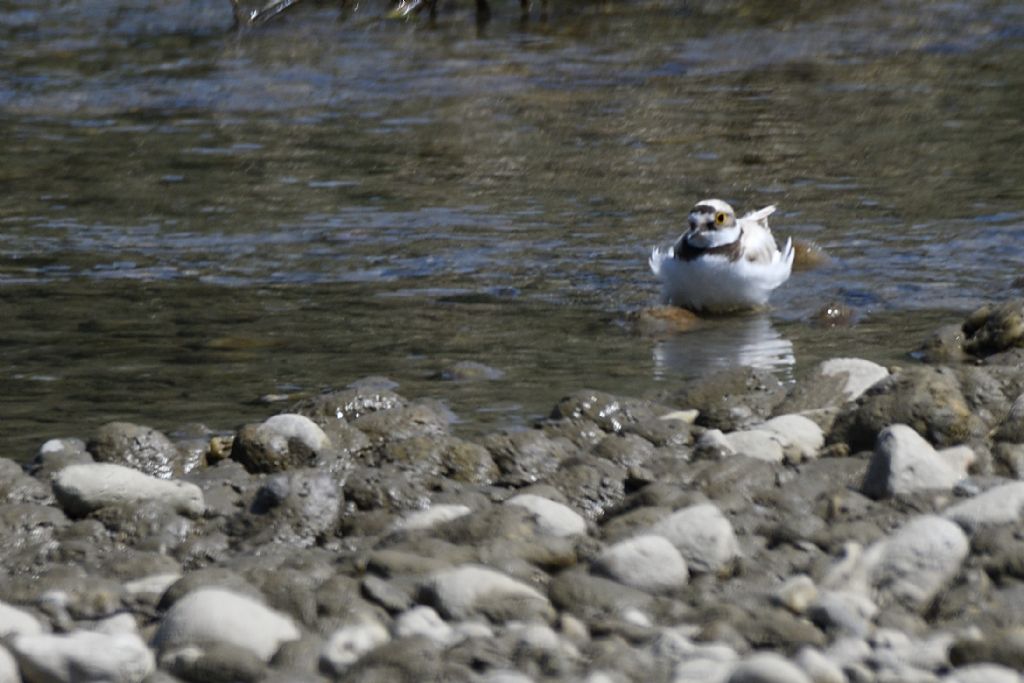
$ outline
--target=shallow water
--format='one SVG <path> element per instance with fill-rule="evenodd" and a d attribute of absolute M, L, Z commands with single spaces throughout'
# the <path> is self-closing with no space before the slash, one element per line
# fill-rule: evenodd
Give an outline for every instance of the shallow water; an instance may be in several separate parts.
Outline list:
<path fill-rule="evenodd" d="M 1011 2 L 814 3 L 552 2 L 550 17 L 520 23 L 516 3 L 494 0 L 494 18 L 478 29 L 468 2 L 448 4 L 438 23 L 382 21 L 384 0 L 363 2 L 356 11 L 311 4 L 260 30 L 233 34 L 228 2 L 52 2 L 0 5 L 0 143 L 4 162 L 0 168 L 0 434 L 11 456 L 25 459 L 49 436 L 88 436 L 101 422 L 120 418 L 170 430 L 193 421 L 223 429 L 278 409 L 255 400 L 265 394 L 303 395 L 372 374 L 388 375 L 411 397 L 437 396 L 456 410 L 464 432 L 525 424 L 582 385 L 642 396 L 719 367 L 745 362 L 773 367 L 787 380 L 821 358 L 850 353 L 887 363 L 901 362 L 929 331 L 981 302 L 1011 296 L 1024 259 L 1024 8 Z M 776 294 L 769 314 L 712 320 L 698 332 L 666 339 L 637 336 L 624 321 L 629 312 L 657 301 L 657 287 L 644 262 L 651 246 L 674 239 L 691 204 L 705 196 L 722 196 L 742 211 L 776 203 L 775 234 L 816 241 L 834 258 L 828 266 L 797 274 Z M 505 371 L 500 381 L 462 384 L 430 380 L 438 368 L 469 358 Z M 833 300 L 854 308 L 857 323 L 831 330 L 811 323 L 814 312 Z"/>

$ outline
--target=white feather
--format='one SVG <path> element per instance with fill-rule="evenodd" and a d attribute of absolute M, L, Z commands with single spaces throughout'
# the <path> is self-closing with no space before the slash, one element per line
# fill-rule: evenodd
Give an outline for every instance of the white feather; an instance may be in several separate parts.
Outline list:
<path fill-rule="evenodd" d="M 732 262 L 724 255 L 707 255 L 688 261 L 675 258 L 673 249 L 654 249 L 649 258 L 650 269 L 662 282 L 662 299 L 666 303 L 696 310 L 721 311 L 760 307 L 766 304 L 772 291 L 784 283 L 790 276 L 794 255 L 792 240 L 787 240 L 783 250 L 779 251 L 767 223 L 767 217 L 776 210 L 773 205 L 745 215 L 736 222 L 742 229 L 743 256 Z"/>

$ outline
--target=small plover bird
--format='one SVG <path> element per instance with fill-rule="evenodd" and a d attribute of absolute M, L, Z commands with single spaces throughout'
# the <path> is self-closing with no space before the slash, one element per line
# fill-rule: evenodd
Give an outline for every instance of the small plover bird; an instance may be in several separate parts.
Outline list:
<path fill-rule="evenodd" d="M 761 307 L 766 304 L 771 292 L 785 282 L 790 276 L 794 255 L 791 238 L 780 253 L 766 219 L 776 210 L 776 206 L 769 206 L 737 218 L 732 207 L 720 199 L 707 199 L 697 203 L 689 213 L 689 229 L 668 249 L 654 248 L 649 259 L 651 270 L 663 282 L 662 296 L 664 303 L 699 311 L 718 312 Z"/>

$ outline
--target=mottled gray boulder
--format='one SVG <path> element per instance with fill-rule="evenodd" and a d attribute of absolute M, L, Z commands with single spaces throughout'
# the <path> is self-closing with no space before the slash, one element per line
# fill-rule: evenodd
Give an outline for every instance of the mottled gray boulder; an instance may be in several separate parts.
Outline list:
<path fill-rule="evenodd" d="M 365 433 L 373 445 L 402 440 L 419 436 L 439 436 L 449 433 L 449 417 L 428 404 L 418 403 L 383 411 L 369 412 L 354 420 L 352 424 L 361 431 Z"/>
<path fill-rule="evenodd" d="M 244 466 L 247 471 L 255 473 L 279 472 L 313 464 L 318 459 L 332 456 L 333 445 L 323 430 L 307 417 L 296 414 L 281 414 L 269 418 L 262 423 L 245 425 L 237 432 L 232 447 L 230 457 Z"/>
<path fill-rule="evenodd" d="M 942 677 L 941 683 L 1021 683 L 1023 677 L 1015 670 L 1003 665 L 987 663 L 978 663 L 957 668 Z"/>
<path fill-rule="evenodd" d="M 695 408 L 700 411 L 696 424 L 728 432 L 747 428 L 768 418 L 776 407 L 785 399 L 786 391 L 779 379 L 770 370 L 742 367 L 711 374 L 706 378 L 690 383 L 680 392 L 673 395 L 666 401 L 684 408 Z"/>
<path fill-rule="evenodd" d="M 664 537 L 655 535 L 643 535 L 621 541 L 603 550 L 595 561 L 594 570 L 628 586 L 652 593 L 669 592 L 685 587 L 689 579 L 689 573 L 686 561 L 673 544 Z"/>
<path fill-rule="evenodd" d="M 575 421 L 579 420 L 590 421 L 598 425 L 603 431 L 611 433 L 621 433 L 629 431 L 631 426 L 643 423 L 657 418 L 669 410 L 643 400 L 629 397 L 617 396 L 595 390 L 585 389 L 574 393 L 560 400 L 551 413 L 551 419 Z"/>
<path fill-rule="evenodd" d="M 289 412 L 305 415 L 321 425 L 333 420 L 352 421 L 372 412 L 385 411 L 405 406 L 407 401 L 388 387 L 370 384 L 326 393 L 297 402 L 290 408 Z"/>
<path fill-rule="evenodd" d="M 838 415 L 829 438 L 830 442 L 845 442 L 854 451 L 869 449 L 873 446 L 879 432 L 891 424 L 900 423 L 908 425 L 936 446 L 952 446 L 983 437 L 987 429 L 964 398 L 955 373 L 950 368 L 925 366 L 903 369 L 874 385 L 853 404 L 848 405 Z"/>
<path fill-rule="evenodd" d="M 715 505 L 709 503 L 691 506 L 677 511 L 656 523 L 649 529 L 647 533 L 664 537 L 676 547 L 685 559 L 691 571 L 705 573 L 719 573 L 731 571 L 733 564 L 740 554 L 740 548 L 731 524 Z"/>
<path fill-rule="evenodd" d="M 968 468 L 974 461 L 974 453 L 969 447 L 961 446 L 937 451 L 915 431 L 906 425 L 894 424 L 882 430 L 879 434 L 861 489 L 867 495 L 876 498 L 907 494 L 928 490 L 949 490 L 959 481 L 967 476 Z"/>
<path fill-rule="evenodd" d="M 185 456 L 165 434 L 149 427 L 123 422 L 112 422 L 101 426 L 87 445 L 88 450 L 96 461 L 121 465 L 135 469 L 146 474 L 164 479 L 169 479 L 183 474 L 187 471 Z"/>
<path fill-rule="evenodd" d="M 977 356 L 985 356 L 1015 348 L 1024 347 L 1024 299 L 1015 299 L 999 304 L 986 304 L 972 313 L 964 322 L 963 329 L 966 336 L 964 347 L 967 352 Z"/>
<path fill-rule="evenodd" d="M 546 597 L 535 589 L 498 571 L 480 566 L 466 565 L 436 572 L 421 586 L 421 599 L 434 607 L 443 615 L 451 619 L 464 619 L 477 615 L 483 615 L 493 620 L 500 621 L 541 618 L 548 621 L 554 617 L 554 610 Z"/>
<path fill-rule="evenodd" d="M 635 434 L 607 434 L 592 450 L 594 455 L 611 461 L 622 467 L 629 467 L 642 466 L 655 456 L 655 447 L 651 442 L 642 437 Z"/>
<path fill-rule="evenodd" d="M 588 529 L 584 518 L 566 505 L 557 502 L 534 494 L 525 493 L 514 496 L 506 501 L 505 505 L 519 506 L 529 511 L 535 515 L 539 529 L 544 533 L 556 536 L 584 535 Z"/>
<path fill-rule="evenodd" d="M 1014 482 L 995 487 L 974 497 L 951 506 L 942 512 L 945 517 L 955 522 L 970 532 L 986 526 L 993 526 L 1003 524 L 1017 524 L 1024 518 L 1024 482 Z"/>
<path fill-rule="evenodd" d="M 508 432 L 490 434 L 483 439 L 483 444 L 490 452 L 494 461 L 504 476 L 511 483 L 532 483 L 557 470 L 562 462 L 575 452 L 576 448 L 564 438 L 549 438 L 544 432 L 536 430 L 520 430 Z"/>
<path fill-rule="evenodd" d="M 44 681 L 48 683 L 139 683 L 155 670 L 154 656 L 141 638 L 133 633 L 108 634 L 90 631 L 75 631 L 65 634 L 43 634 L 15 636 L 8 642 L 26 681 Z"/>
<path fill-rule="evenodd" d="M 162 652 L 188 645 L 200 645 L 212 643 L 226 643 L 246 649 L 264 661 L 269 661 L 282 643 L 300 638 L 300 633 L 292 619 L 252 598 L 219 588 L 203 588 L 192 592 L 177 601 L 163 617 L 153 639 L 154 646 Z"/>
<path fill-rule="evenodd" d="M 499 476 L 499 471 L 487 449 L 482 446 L 448 435 L 423 435 L 386 443 L 379 451 L 380 460 L 392 463 L 404 469 L 421 472 L 427 475 L 450 478 L 462 482 L 483 484 L 490 483 Z"/>
<path fill-rule="evenodd" d="M 54 479 L 53 486 L 57 500 L 69 516 L 81 516 L 105 506 L 124 505 L 135 505 L 152 501 L 168 506 L 182 514 L 195 517 L 201 515 L 205 508 L 201 490 L 195 485 L 180 481 L 168 481 L 144 474 L 138 470 L 115 464 L 96 463 L 96 464 L 72 465 L 61 470 Z"/>
<path fill-rule="evenodd" d="M 578 569 L 573 569 L 559 574 L 552 579 L 549 588 L 550 599 L 559 608 L 586 620 L 605 618 L 621 618 L 630 612 L 649 613 L 654 608 L 655 599 L 650 593 L 624 584 L 613 579 L 587 573 Z"/>
<path fill-rule="evenodd" d="M 0 500 L 8 504 L 29 503 L 52 504 L 53 500 L 51 489 L 49 485 L 25 473 L 19 463 L 6 458 L 0 458 Z"/>
<path fill-rule="evenodd" d="M 558 470 L 544 478 L 542 482 L 553 487 L 565 495 L 568 503 L 576 510 L 580 511 L 587 519 L 596 520 L 602 518 L 608 510 L 615 508 L 621 503 L 625 495 L 625 487 L 626 473 L 625 469 L 601 458 L 590 456 L 581 456 L 562 463 Z"/>
<path fill-rule="evenodd" d="M 216 642 L 200 647 L 184 647 L 167 651 L 160 658 L 160 668 L 185 681 L 247 683 L 255 683 L 266 680 L 267 668 L 266 664 L 248 649 L 224 642 Z"/>

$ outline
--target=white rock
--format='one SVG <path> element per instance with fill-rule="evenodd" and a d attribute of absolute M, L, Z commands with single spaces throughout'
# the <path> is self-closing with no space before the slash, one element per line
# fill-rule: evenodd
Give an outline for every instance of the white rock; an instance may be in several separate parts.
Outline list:
<path fill-rule="evenodd" d="M 708 429 L 699 437 L 695 445 L 695 452 L 706 458 L 721 458 L 736 455 L 736 452 L 723 432 L 718 429 Z"/>
<path fill-rule="evenodd" d="M 673 670 L 672 683 L 724 683 L 729 677 L 734 668 L 732 663 L 710 658 L 699 657 L 679 663 Z"/>
<path fill-rule="evenodd" d="M 0 638 L 16 635 L 33 635 L 43 633 L 44 629 L 42 623 L 31 614 L 9 604 L 0 601 Z"/>
<path fill-rule="evenodd" d="M 824 445 L 825 437 L 823 430 L 817 423 L 802 415 L 796 414 L 787 414 L 773 418 L 760 425 L 759 429 L 771 431 L 777 435 L 787 452 L 792 449 L 797 452 L 802 460 L 814 459 Z"/>
<path fill-rule="evenodd" d="M 862 490 L 865 494 L 875 498 L 904 494 L 927 490 L 950 490 L 957 481 L 966 477 L 968 468 L 975 458 L 970 447 L 962 446 L 937 451 L 911 427 L 901 424 L 894 424 L 882 430 L 877 437 L 875 448 L 862 484 Z"/>
<path fill-rule="evenodd" d="M 535 589 L 500 572 L 484 567 L 472 565 L 466 565 L 438 571 L 429 579 L 425 587 L 435 598 L 437 607 L 441 613 L 451 618 L 460 619 L 473 615 L 478 606 L 485 601 L 514 600 L 536 601 L 543 610 L 552 610 L 547 598 Z"/>
<path fill-rule="evenodd" d="M 134 616 L 126 612 L 121 612 L 95 622 L 92 629 L 95 632 L 107 635 L 128 634 L 132 634 L 139 635 L 138 626 Z"/>
<path fill-rule="evenodd" d="M 969 550 L 968 539 L 958 525 L 944 518 L 932 515 L 924 515 L 913 519 L 888 537 L 875 543 L 863 552 L 852 552 L 827 574 L 823 584 L 832 589 L 862 594 L 883 606 L 894 600 L 914 609 L 924 609 L 957 573 Z"/>
<path fill-rule="evenodd" d="M 1024 519 L 1024 482 L 1015 482 L 995 487 L 976 496 L 947 508 L 943 515 L 959 524 L 970 532 L 984 526 L 1017 523 Z"/>
<path fill-rule="evenodd" d="M 177 601 L 164 616 L 154 637 L 154 646 L 161 650 L 197 643 L 226 643 L 248 650 L 264 661 L 269 661 L 283 643 L 300 638 L 300 632 L 290 617 L 266 606 L 252 598 L 219 588 L 202 588 L 191 592 Z"/>
<path fill-rule="evenodd" d="M 18 665 L 13 655 L 0 643 L 0 683 L 21 683 L 22 679 L 19 670 Z"/>
<path fill-rule="evenodd" d="M 696 572 L 716 573 L 731 567 L 740 553 L 739 545 L 731 524 L 714 504 L 706 503 L 683 508 L 656 523 L 649 529 L 648 533 L 663 536 L 675 546 L 685 559 L 690 570 Z"/>
<path fill-rule="evenodd" d="M 794 661 L 807 675 L 813 683 L 847 683 L 847 678 L 841 667 L 815 648 L 806 645 L 797 654 Z"/>
<path fill-rule="evenodd" d="M 844 636 L 836 639 L 826 650 L 825 654 L 828 659 L 844 669 L 865 661 L 872 653 L 871 646 L 862 638 Z"/>
<path fill-rule="evenodd" d="M 401 638 L 415 636 L 422 636 L 442 645 L 447 646 L 459 641 L 463 638 L 429 606 L 417 606 L 403 613 L 396 618 L 393 628 L 396 637 Z"/>
<path fill-rule="evenodd" d="M 873 618 L 878 614 L 878 607 L 865 593 L 852 590 L 823 590 L 808 608 L 808 613 L 814 622 L 826 626 L 828 631 L 864 638 L 871 634 Z"/>
<path fill-rule="evenodd" d="M 109 635 L 88 631 L 76 631 L 66 634 L 17 635 L 8 643 L 18 662 L 25 681 L 52 683 L 139 683 L 156 669 L 154 655 L 139 636 L 134 633 Z"/>
<path fill-rule="evenodd" d="M 758 428 L 731 432 L 724 435 L 729 448 L 734 454 L 775 463 L 783 462 L 784 456 L 783 444 L 778 434 L 770 430 Z"/>
<path fill-rule="evenodd" d="M 200 516 L 205 509 L 202 491 L 196 485 L 181 481 L 170 481 L 147 475 L 135 469 L 110 463 L 68 465 L 55 476 L 53 484 L 54 494 L 66 512 L 73 516 L 80 516 L 100 508 L 113 505 L 133 505 L 154 501 L 170 506 L 179 513 L 192 516 Z"/>
<path fill-rule="evenodd" d="M 453 520 L 470 513 L 472 509 L 467 506 L 459 504 L 436 504 L 426 510 L 415 512 L 405 517 L 395 524 L 396 530 L 413 531 L 427 529 Z"/>
<path fill-rule="evenodd" d="M 754 654 L 744 660 L 737 665 L 728 679 L 728 683 L 812 683 L 811 679 L 796 665 L 780 655 L 768 652 Z"/>
<path fill-rule="evenodd" d="M 335 631 L 328 639 L 321 653 L 321 664 L 335 675 L 341 674 L 359 660 L 363 655 L 390 640 L 390 636 L 387 629 L 374 619 L 367 619 L 363 621 L 345 626 Z"/>
<path fill-rule="evenodd" d="M 126 582 L 124 586 L 125 591 L 130 595 L 137 597 L 150 597 L 150 598 L 162 596 L 171 585 L 181 578 L 181 573 L 167 573 L 146 576 L 132 581 Z"/>
<path fill-rule="evenodd" d="M 1012 669 L 1001 665 L 988 663 L 980 663 L 957 668 L 941 679 L 942 683 L 1022 683 L 1024 677 Z"/>
<path fill-rule="evenodd" d="M 813 580 L 805 574 L 798 574 L 785 581 L 775 592 L 773 596 L 776 602 L 785 607 L 796 614 L 803 614 L 818 596 L 818 590 Z"/>
<path fill-rule="evenodd" d="M 586 534 L 587 528 L 584 518 L 567 506 L 535 494 L 519 494 L 507 500 L 505 504 L 523 507 L 536 515 L 539 528 L 545 533 L 560 537 Z"/>
<path fill-rule="evenodd" d="M 596 563 L 599 570 L 623 584 L 650 592 L 671 591 L 685 586 L 690 578 L 685 559 L 671 542 L 662 536 L 652 535 L 641 535 L 615 544 L 605 549 L 598 557 Z"/>
<path fill-rule="evenodd" d="M 320 452 L 329 448 L 331 443 L 329 438 L 321 428 L 309 418 L 298 414 L 286 413 L 272 416 L 263 422 L 264 426 L 287 439 L 297 439 L 314 452 Z"/>
<path fill-rule="evenodd" d="M 835 358 L 822 362 L 819 366 L 820 374 L 830 377 L 845 376 L 845 382 L 842 390 L 847 401 L 854 401 L 873 385 L 889 376 L 889 371 L 880 365 L 867 360 L 855 358 Z"/>
<path fill-rule="evenodd" d="M 533 679 L 522 673 L 514 670 L 492 669 L 482 678 L 483 683 L 534 683 Z"/>

